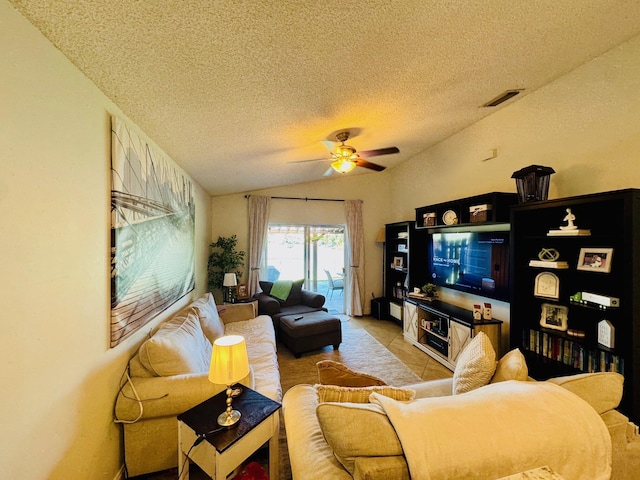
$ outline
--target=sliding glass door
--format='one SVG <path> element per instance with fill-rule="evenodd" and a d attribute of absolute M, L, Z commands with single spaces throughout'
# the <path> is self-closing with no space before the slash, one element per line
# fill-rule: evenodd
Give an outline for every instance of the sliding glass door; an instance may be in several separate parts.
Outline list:
<path fill-rule="evenodd" d="M 325 295 L 327 299 L 325 306 L 333 312 L 342 313 L 344 309 L 344 230 L 344 226 L 298 225 L 277 225 L 271 224 L 268 228 L 267 261 L 268 268 L 267 273 L 267 281 L 284 280 L 296 280 L 304 278 L 305 282 L 305 288 Z"/>

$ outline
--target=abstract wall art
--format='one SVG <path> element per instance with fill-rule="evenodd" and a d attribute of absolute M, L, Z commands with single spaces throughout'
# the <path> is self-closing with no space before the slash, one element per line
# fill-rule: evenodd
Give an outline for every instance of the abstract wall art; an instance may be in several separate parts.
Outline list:
<path fill-rule="evenodd" d="M 111 293 L 110 346 L 114 347 L 192 290 L 195 282 L 194 243 L 195 211 L 193 187 L 191 182 L 164 153 L 155 148 L 130 126 L 114 116 L 112 120 L 111 187 Z"/>

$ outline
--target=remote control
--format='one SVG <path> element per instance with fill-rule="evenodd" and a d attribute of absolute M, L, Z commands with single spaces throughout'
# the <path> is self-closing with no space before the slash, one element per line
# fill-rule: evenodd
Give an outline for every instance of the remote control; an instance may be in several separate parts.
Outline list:
<path fill-rule="evenodd" d="M 303 316 L 297 316 L 299 317 L 295 317 L 294 320 L 295 321 L 297 321 L 303 318 Z"/>

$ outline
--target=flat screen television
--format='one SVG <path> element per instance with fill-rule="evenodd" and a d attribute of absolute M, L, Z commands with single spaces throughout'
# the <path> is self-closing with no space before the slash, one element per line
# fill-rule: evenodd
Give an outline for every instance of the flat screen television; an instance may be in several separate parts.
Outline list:
<path fill-rule="evenodd" d="M 430 245 L 429 260 L 429 270 L 433 283 L 439 286 L 450 288 L 460 291 L 509 302 L 509 232 L 448 232 L 432 234 Z"/>

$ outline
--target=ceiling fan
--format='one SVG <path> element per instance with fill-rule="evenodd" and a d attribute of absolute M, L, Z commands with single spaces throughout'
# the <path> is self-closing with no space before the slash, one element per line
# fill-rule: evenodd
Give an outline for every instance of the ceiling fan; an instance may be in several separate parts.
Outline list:
<path fill-rule="evenodd" d="M 366 158 L 390 154 L 399 153 L 399 149 L 396 146 L 379 149 L 357 152 L 355 148 L 345 144 L 350 136 L 350 132 L 347 130 L 336 133 L 336 141 L 341 143 L 331 153 L 330 158 L 306 160 L 291 162 L 289 163 L 302 163 L 320 161 L 331 161 L 331 168 L 326 171 L 325 176 L 332 174 L 334 170 L 339 173 L 347 173 L 353 170 L 357 166 L 370 169 L 376 171 L 383 171 L 386 167 L 364 160 Z"/>

